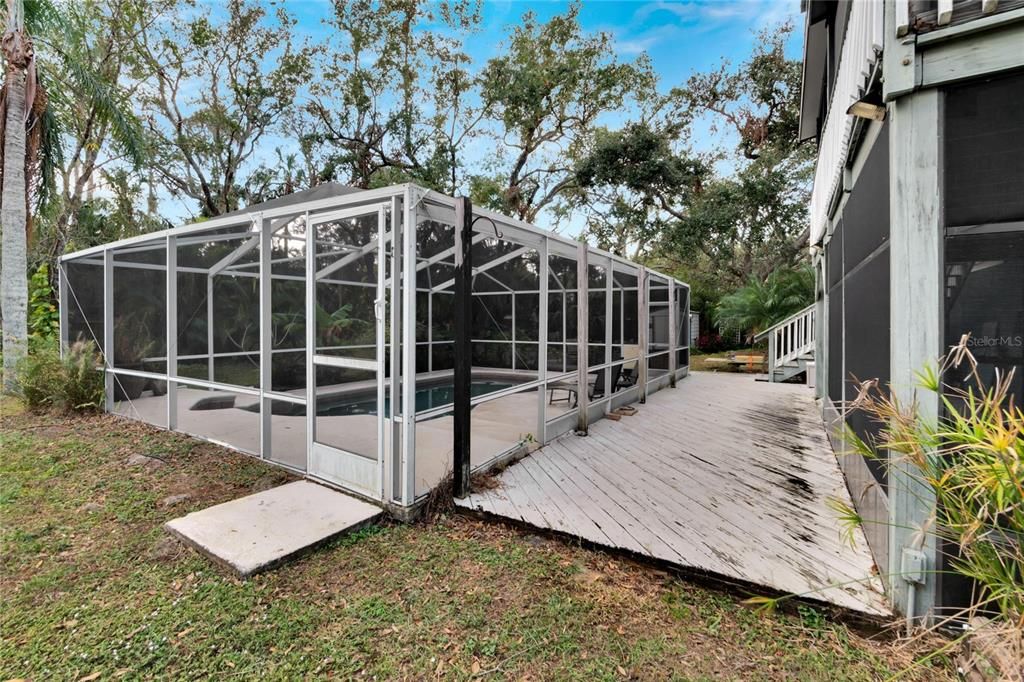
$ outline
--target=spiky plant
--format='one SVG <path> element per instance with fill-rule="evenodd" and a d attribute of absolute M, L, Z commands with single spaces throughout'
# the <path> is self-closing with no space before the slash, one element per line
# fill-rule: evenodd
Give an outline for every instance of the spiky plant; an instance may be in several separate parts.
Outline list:
<path fill-rule="evenodd" d="M 935 497 L 922 531 L 957 544 L 960 552 L 950 560 L 953 572 L 974 579 L 977 589 L 971 609 L 955 616 L 966 621 L 981 613 L 996 618 L 984 637 L 999 636 L 1001 649 L 1024 654 L 1024 414 L 1010 391 L 1014 373 L 997 371 L 989 384 L 982 377 L 965 335 L 938 365 L 924 368 L 917 376 L 920 390 L 938 394 L 942 416 L 929 418 L 921 414 L 916 401 L 904 402 L 876 380 L 862 381 L 849 409 L 860 411 L 883 426 L 875 442 L 868 443 L 847 428 L 845 438 L 854 454 L 874 458 L 888 466 L 901 465 Z M 864 521 L 851 509 L 838 509 L 841 522 L 849 532 Z M 942 381 L 946 373 L 967 374 L 964 383 L 956 385 Z"/>
<path fill-rule="evenodd" d="M 814 271 L 806 266 L 792 269 L 781 269 L 774 271 L 764 280 L 753 278 L 743 287 L 721 299 L 714 311 L 715 322 L 725 330 L 757 333 L 801 310 L 813 302 L 814 290 Z"/>

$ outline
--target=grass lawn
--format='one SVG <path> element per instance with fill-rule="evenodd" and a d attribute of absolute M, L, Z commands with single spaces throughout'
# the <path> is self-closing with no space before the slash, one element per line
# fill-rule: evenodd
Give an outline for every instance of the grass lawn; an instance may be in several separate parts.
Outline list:
<path fill-rule="evenodd" d="M 714 360 L 727 358 L 734 353 L 740 355 L 767 355 L 767 349 L 762 347 L 755 347 L 751 348 L 741 349 L 733 351 L 725 351 L 713 353 L 702 353 L 695 350 L 690 356 L 690 370 L 696 371 L 740 372 L 747 371 L 764 372 L 763 365 L 753 370 L 749 370 L 743 366 L 738 365 L 714 362 Z"/>
<path fill-rule="evenodd" d="M 915 656 L 903 646 L 857 634 L 807 606 L 788 614 L 762 615 L 739 603 L 742 597 L 697 586 L 654 569 L 502 526 L 460 517 L 443 517 L 428 524 L 378 526 L 341 540 L 275 572 L 243 582 L 215 571 L 211 564 L 168 538 L 160 527 L 167 519 L 286 480 L 287 476 L 257 460 L 183 436 L 107 416 L 29 415 L 7 400 L 0 432 L 0 507 L 3 549 L 0 582 L 0 679 L 253 678 L 337 677 L 486 679 L 882 679 L 905 668 Z M 125 466 L 127 457 L 139 453 L 160 457 L 160 466 Z M 949 671 L 933 667 L 912 672 L 910 679 L 945 679 Z M 171 495 L 189 495 L 185 500 L 167 507 Z"/>

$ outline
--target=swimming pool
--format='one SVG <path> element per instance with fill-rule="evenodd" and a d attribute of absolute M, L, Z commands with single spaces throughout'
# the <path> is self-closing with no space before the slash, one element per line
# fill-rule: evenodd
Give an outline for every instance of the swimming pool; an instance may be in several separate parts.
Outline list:
<path fill-rule="evenodd" d="M 317 401 L 317 416 L 377 415 L 377 403 L 375 395 L 362 392 L 354 394 L 329 395 Z M 452 404 L 454 400 L 454 385 L 450 382 L 417 387 L 415 400 L 417 413 Z M 476 380 L 471 383 L 471 396 L 476 397 L 515 386 L 515 383 L 489 380 Z M 276 400 L 273 404 L 273 413 L 286 416 L 305 416 L 305 406 Z M 386 395 L 384 406 L 385 417 L 390 417 L 390 398 Z M 259 411 L 259 404 L 242 408 L 254 411 Z"/>

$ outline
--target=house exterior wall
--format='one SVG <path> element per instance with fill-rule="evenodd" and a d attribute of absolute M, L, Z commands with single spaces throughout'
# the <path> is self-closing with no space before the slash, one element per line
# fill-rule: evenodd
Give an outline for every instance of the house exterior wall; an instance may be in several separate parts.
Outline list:
<path fill-rule="evenodd" d="M 828 206 L 820 238 L 811 242 L 819 274 L 818 391 L 837 452 L 845 450 L 842 427 L 869 438 L 878 428 L 844 409 L 856 393 L 851 378 L 878 378 L 904 401 L 916 399 L 923 414 L 940 416 L 937 397 L 915 391 L 916 372 L 937 358 L 966 331 L 977 337 L 993 368 L 1021 367 L 1023 351 L 1014 345 L 1016 337 L 1024 338 L 1024 128 L 1020 115 L 1024 99 L 1024 9 L 1000 3 L 999 13 L 983 14 L 966 1 L 955 4 L 961 20 L 947 25 L 900 27 L 903 0 L 885 0 L 881 71 L 864 71 L 851 97 L 885 108 L 884 123 L 846 116 L 850 132 L 841 152 L 821 150 L 844 165 L 838 187 L 815 182 L 813 206 Z M 904 548 L 922 549 L 928 560 L 925 583 L 916 588 L 915 615 L 933 619 L 948 614 L 968 601 L 971 585 L 947 574 L 956 547 L 936 543 L 934 535 L 918 531 L 931 523 L 932 500 L 910 471 L 894 460 L 885 468 L 852 455 L 839 458 L 853 498 L 865 520 L 865 531 L 896 608 L 905 610 L 909 585 L 899 576 Z M 844 122 L 833 117 L 837 110 L 801 118 Z M 830 55 L 847 57 L 849 49 Z M 820 105 L 805 99 L 804 107 Z"/>

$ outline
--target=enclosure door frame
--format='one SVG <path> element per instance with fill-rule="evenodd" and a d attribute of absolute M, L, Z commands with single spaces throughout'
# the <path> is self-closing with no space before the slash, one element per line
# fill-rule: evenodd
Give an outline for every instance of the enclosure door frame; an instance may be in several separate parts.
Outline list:
<path fill-rule="evenodd" d="M 383 471 L 387 452 L 385 404 L 385 341 L 386 275 L 388 202 L 328 212 L 310 216 L 307 232 L 306 287 L 307 454 L 309 475 L 376 500 L 383 500 Z M 377 252 L 375 299 L 374 303 L 375 359 L 317 354 L 317 269 L 316 260 L 317 226 L 334 221 L 375 215 L 377 219 L 377 235 L 374 248 L 366 252 L 365 256 Z M 376 459 L 317 441 L 317 398 L 316 369 L 323 366 L 346 368 L 375 372 L 377 408 L 375 424 L 377 438 Z"/>

